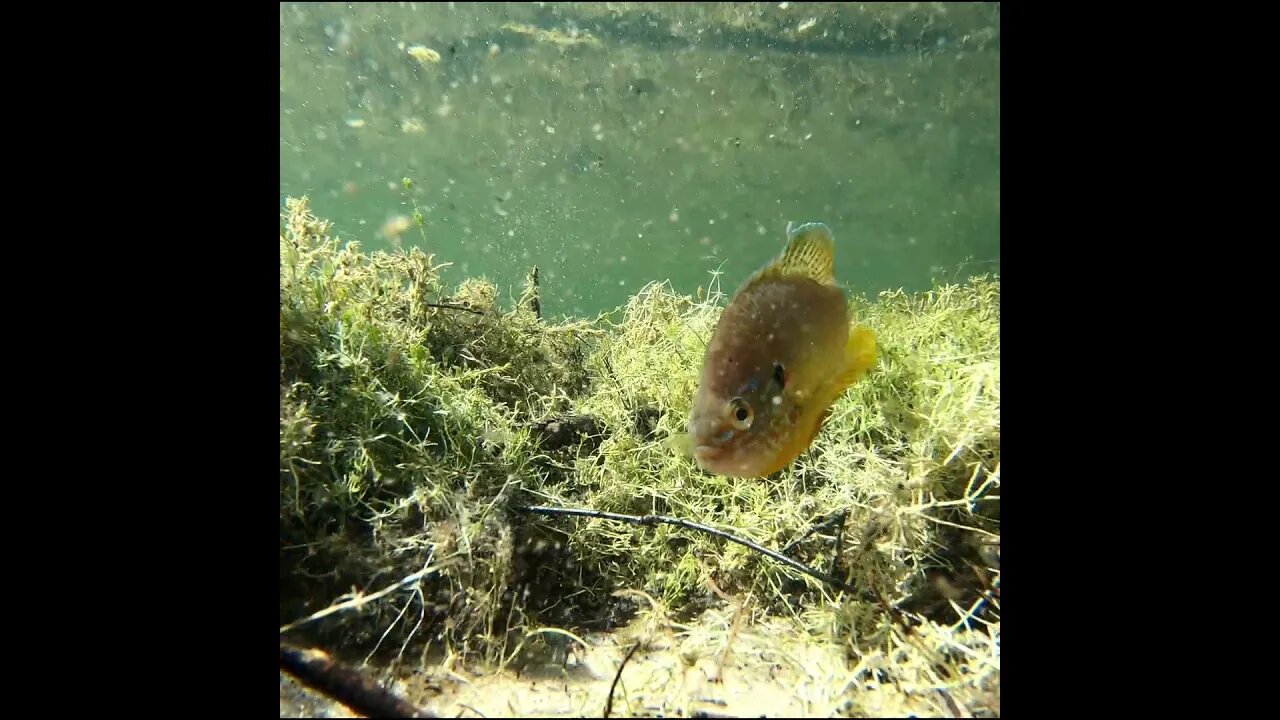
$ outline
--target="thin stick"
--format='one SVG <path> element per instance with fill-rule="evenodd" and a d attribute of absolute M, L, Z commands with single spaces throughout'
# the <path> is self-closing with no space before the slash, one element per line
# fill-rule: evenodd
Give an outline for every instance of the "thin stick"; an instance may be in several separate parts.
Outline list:
<path fill-rule="evenodd" d="M 296 621 L 280 628 L 280 633 L 283 634 L 300 626 L 317 620 L 340 611 L 360 608 L 365 604 L 379 599 L 402 587 L 413 584 L 440 569 L 441 565 L 428 566 L 379 591 L 367 596 L 357 593 L 351 599 L 332 605 L 305 618 Z M 434 551 L 428 559 L 428 564 L 434 556 Z"/>
<path fill-rule="evenodd" d="M 959 524 L 921 513 L 918 516 L 928 521 L 962 530 L 968 530 L 988 537 L 996 540 L 1000 540 L 1001 536 L 983 529 Z"/>
<path fill-rule="evenodd" d="M 815 524 L 801 536 L 790 543 L 781 550 L 782 553 L 788 553 L 795 547 L 812 535 L 838 524 L 842 525 L 848 512 L 846 509 L 834 513 L 820 522 Z"/>
<path fill-rule="evenodd" d="M 645 526 L 653 526 L 659 524 L 668 524 L 702 532 L 745 546 L 791 568 L 830 585 L 834 588 L 857 595 L 857 590 L 850 585 L 830 575 L 814 569 L 776 552 L 763 547 L 753 542 L 705 525 L 677 518 L 657 515 L 636 516 L 585 509 L 538 506 L 526 506 L 515 508 L 526 512 L 550 516 L 561 515 L 576 516 L 610 520 Z"/>
<path fill-rule="evenodd" d="M 353 669 L 340 664 L 325 652 L 318 650 L 300 648 L 280 643 L 281 668 L 297 678 L 302 683 L 340 702 L 360 714 L 372 718 L 433 718 L 438 716 L 427 710 L 414 706 L 387 689 Z"/>
<path fill-rule="evenodd" d="M 716 679 L 720 682 L 724 682 L 724 668 L 733 643 L 740 628 L 745 612 L 753 597 L 752 592 L 749 591 L 745 599 L 738 602 L 738 606 L 729 630 L 724 647 L 720 653 L 717 662 Z"/>
<path fill-rule="evenodd" d="M 847 508 L 839 512 L 837 518 L 839 522 L 836 536 L 830 574 L 837 577 L 841 570 L 840 565 L 840 560 L 843 548 L 843 535 L 848 512 Z"/>
<path fill-rule="evenodd" d="M 603 715 L 605 719 L 609 718 L 611 712 L 614 693 L 619 682 L 623 670 L 626 664 L 641 645 L 641 641 L 636 641 L 624 657 L 618 669 L 612 682 Z"/>
<path fill-rule="evenodd" d="M 528 276 L 529 290 L 529 296 L 528 305 L 537 318 L 541 319 L 539 288 L 539 268 L 535 264 Z"/>
<path fill-rule="evenodd" d="M 484 315 L 483 311 L 461 305 L 446 303 L 425 303 L 426 308 L 427 307 L 446 309 L 460 310 L 477 314 Z"/>

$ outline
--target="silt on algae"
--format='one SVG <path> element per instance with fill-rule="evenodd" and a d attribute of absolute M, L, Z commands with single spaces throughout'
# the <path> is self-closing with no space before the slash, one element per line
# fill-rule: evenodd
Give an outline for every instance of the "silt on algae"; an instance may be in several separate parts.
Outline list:
<path fill-rule="evenodd" d="M 842 397 L 811 449 L 771 478 L 742 480 L 706 475 L 662 442 L 684 428 L 705 345 L 725 300 L 717 277 L 694 298 L 676 294 L 665 282 L 648 285 L 617 312 L 586 322 L 558 324 L 537 317 L 533 283 L 511 308 L 500 307 L 494 285 L 478 279 L 447 289 L 434 256 L 418 250 L 364 253 L 358 243 L 341 243 L 302 199 L 289 199 L 281 232 L 281 607 L 282 637 L 383 668 L 415 703 L 463 702 L 463 684 L 442 696 L 438 676 L 492 677 L 542 666 L 550 653 L 561 665 L 610 647 L 602 689 L 583 699 L 598 713 L 621 656 L 637 641 L 644 647 L 627 666 L 627 710 L 615 696 L 614 714 L 692 712 L 699 689 L 653 679 L 673 673 L 718 678 L 725 708 L 813 714 L 999 714 L 999 281 L 985 276 L 923 293 L 884 292 L 872 301 L 854 296 L 855 315 L 879 335 L 881 359 L 871 374 Z M 853 598 L 737 545 L 672 526 L 638 527 L 591 519 L 529 517 L 517 510 L 524 505 L 553 505 L 632 514 L 664 514 L 723 528 L 841 577 L 866 593 Z M 771 681 L 781 688 L 772 706 L 759 689 Z M 734 700 L 733 677 L 750 686 Z"/>

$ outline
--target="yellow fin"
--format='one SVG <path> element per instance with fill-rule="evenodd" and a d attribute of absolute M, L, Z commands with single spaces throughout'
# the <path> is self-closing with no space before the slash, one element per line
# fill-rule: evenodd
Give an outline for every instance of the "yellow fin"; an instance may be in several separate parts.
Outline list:
<path fill-rule="evenodd" d="M 789 223 L 787 229 L 788 243 L 782 254 L 757 273 L 752 282 L 760 279 L 793 276 L 807 277 L 824 284 L 835 285 L 834 268 L 834 241 L 831 231 L 825 224 L 818 222 L 810 222 L 793 228 Z"/>
<path fill-rule="evenodd" d="M 829 405 L 820 415 L 816 421 L 805 445 L 806 449 L 811 446 L 831 416 L 833 408 Z"/>
<path fill-rule="evenodd" d="M 691 458 L 694 456 L 692 439 L 689 433 L 680 432 L 669 435 L 662 443 L 666 448 L 680 455 Z"/>
<path fill-rule="evenodd" d="M 846 348 L 847 365 L 844 371 L 837 379 L 837 386 L 841 392 L 862 378 L 875 364 L 877 360 L 877 339 L 875 333 L 868 328 L 860 325 L 851 329 Z"/>

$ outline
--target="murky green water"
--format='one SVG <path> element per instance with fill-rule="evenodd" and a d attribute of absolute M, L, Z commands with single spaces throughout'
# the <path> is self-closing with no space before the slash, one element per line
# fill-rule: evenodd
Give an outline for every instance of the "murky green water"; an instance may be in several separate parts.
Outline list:
<path fill-rule="evenodd" d="M 514 295 L 532 265 L 540 266 L 544 313 L 590 315 L 613 308 L 650 281 L 669 281 L 679 291 L 693 293 L 720 267 L 726 292 L 781 249 L 787 222 L 824 221 L 837 235 L 837 278 L 854 292 L 926 288 L 933 280 L 999 270 L 999 4 L 941 3 L 764 4 L 522 3 L 286 3 L 281 6 L 281 196 L 310 194 L 316 214 L 334 221 L 341 236 L 374 249 L 393 246 L 384 229 L 389 219 L 421 211 L 424 224 L 394 238 L 454 264 L 445 277 L 486 276 Z M 439 53 L 437 61 L 409 52 L 417 44 Z"/>

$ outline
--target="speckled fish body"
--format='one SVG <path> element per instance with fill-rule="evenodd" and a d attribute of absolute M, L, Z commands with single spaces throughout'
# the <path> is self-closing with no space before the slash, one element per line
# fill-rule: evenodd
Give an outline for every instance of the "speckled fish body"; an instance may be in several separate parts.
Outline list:
<path fill-rule="evenodd" d="M 702 468 L 716 474 L 739 477 L 762 477 L 783 469 L 813 442 L 835 400 L 876 362 L 875 335 L 866 328 L 854 326 L 845 294 L 835 282 L 833 271 L 834 243 L 829 229 L 819 222 L 789 229 L 786 251 L 743 283 L 724 311 L 709 344 L 684 443 Z"/>

